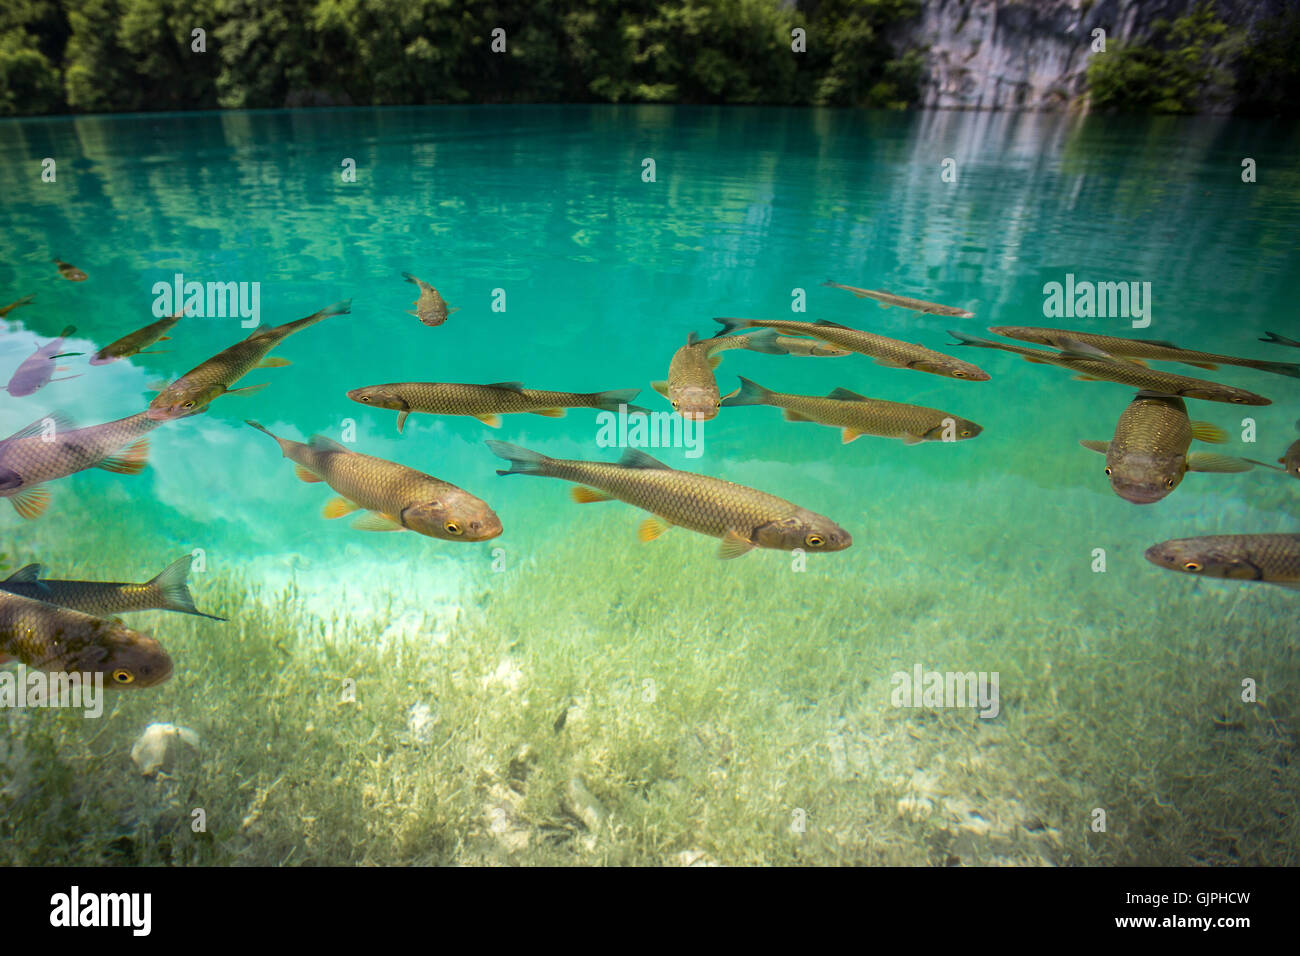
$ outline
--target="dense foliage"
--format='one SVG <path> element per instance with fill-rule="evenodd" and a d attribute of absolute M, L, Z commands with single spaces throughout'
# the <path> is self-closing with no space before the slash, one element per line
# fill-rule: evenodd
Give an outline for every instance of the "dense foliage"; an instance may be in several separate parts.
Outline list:
<path fill-rule="evenodd" d="M 799 10 L 781 0 L 205 0 L 6 0 L 0 16 L 0 114 L 336 104 L 356 105 L 542 101 L 824 104 L 860 106 L 901 106 L 915 98 L 920 66 L 918 53 L 896 56 L 884 36 L 889 27 L 918 13 L 919 0 L 820 0 Z M 806 30 L 806 53 L 792 51 L 792 29 Z M 494 29 L 505 30 L 505 52 L 491 50 Z M 202 28 L 204 52 L 197 52 L 194 30 Z"/>

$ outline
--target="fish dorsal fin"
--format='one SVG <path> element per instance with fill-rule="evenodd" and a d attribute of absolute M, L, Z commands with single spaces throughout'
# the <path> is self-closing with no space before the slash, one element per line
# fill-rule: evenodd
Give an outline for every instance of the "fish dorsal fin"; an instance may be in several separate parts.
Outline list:
<path fill-rule="evenodd" d="M 353 452 L 337 442 L 322 435 L 312 435 L 307 442 L 308 446 L 314 450 L 321 451 L 328 451 L 352 454 Z"/>
<path fill-rule="evenodd" d="M 38 583 L 42 567 L 39 563 L 34 563 L 26 566 L 15 572 L 4 580 L 4 583 L 28 583 L 33 584 Z"/>
<path fill-rule="evenodd" d="M 644 452 L 636 449 L 627 449 L 619 459 L 618 464 L 623 467 L 644 469 L 672 470 L 669 466 Z"/>
<path fill-rule="evenodd" d="M 847 329 L 848 327 L 841 324 L 822 319 L 819 319 L 812 324 L 819 326 L 843 329 Z"/>
<path fill-rule="evenodd" d="M 827 394 L 827 398 L 846 401 L 865 401 L 870 400 L 865 396 L 841 387 L 837 387 Z"/>
<path fill-rule="evenodd" d="M 688 346 L 692 346 L 698 343 L 699 337 L 696 332 L 692 331 L 693 332 L 688 333 L 687 344 Z"/>
<path fill-rule="evenodd" d="M 508 390 L 516 392 L 523 392 L 523 385 L 521 382 L 513 381 L 511 382 L 504 382 L 492 383 L 486 387 Z"/>
<path fill-rule="evenodd" d="M 74 427 L 71 418 L 60 412 L 55 412 L 38 419 L 12 435 L 7 440 L 11 440 L 27 438 L 40 434 L 47 428 L 47 422 L 52 423 L 56 432 L 69 430 Z"/>

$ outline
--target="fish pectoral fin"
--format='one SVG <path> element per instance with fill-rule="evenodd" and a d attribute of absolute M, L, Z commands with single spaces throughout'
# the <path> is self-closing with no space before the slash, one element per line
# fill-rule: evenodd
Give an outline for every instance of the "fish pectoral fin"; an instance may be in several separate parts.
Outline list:
<path fill-rule="evenodd" d="M 637 533 L 639 542 L 647 542 L 655 540 L 661 536 L 673 526 L 671 522 L 657 515 L 653 515 L 646 518 L 639 524 Z"/>
<path fill-rule="evenodd" d="M 395 519 L 383 513 L 371 511 L 352 522 L 351 527 L 357 530 L 381 532 L 386 531 L 399 531 L 404 530 L 403 526 Z"/>
<path fill-rule="evenodd" d="M 245 395 L 253 394 L 261 391 L 267 387 L 270 383 L 263 383 L 255 385 L 247 386 L 235 389 L 227 389 L 225 394 L 230 395 L 240 394 Z"/>
<path fill-rule="evenodd" d="M 884 358 L 876 358 L 875 363 L 881 366 L 891 368 L 908 368 L 907 363 L 896 360 Z"/>
<path fill-rule="evenodd" d="M 565 417 L 565 410 L 562 408 L 550 408 L 546 409 L 533 410 L 531 413 L 537 415 L 554 418 Z"/>
<path fill-rule="evenodd" d="M 342 496 L 336 496 L 328 501 L 322 511 L 323 517 L 330 519 L 335 519 L 346 516 L 360 509 L 358 504 Z"/>
<path fill-rule="evenodd" d="M 1217 370 L 1220 366 L 1214 363 L 1196 362 L 1186 362 L 1186 364 L 1199 369 L 1212 370 Z"/>
<path fill-rule="evenodd" d="M 852 428 L 846 427 L 842 429 L 842 444 L 847 444 L 859 438 L 864 433 Z"/>
<path fill-rule="evenodd" d="M 484 424 L 494 428 L 499 428 L 501 424 L 501 419 L 499 414 L 493 413 L 488 414 L 474 415 L 475 418 Z"/>
<path fill-rule="evenodd" d="M 613 500 L 613 496 L 601 491 L 596 490 L 585 486 L 574 486 L 570 493 L 573 500 L 578 503 L 592 503 Z"/>
<path fill-rule="evenodd" d="M 300 464 L 295 466 L 295 476 L 300 480 L 306 483 L 318 483 L 324 480 Z"/>
<path fill-rule="evenodd" d="M 793 422 L 812 422 L 816 420 L 793 410 L 788 408 L 783 410 L 783 416 L 786 421 Z"/>
<path fill-rule="evenodd" d="M 902 440 L 905 445 L 912 445 L 920 443 L 924 441 L 923 437 L 910 433 L 905 433 Z"/>
<path fill-rule="evenodd" d="M 657 392 L 666 398 L 668 397 L 668 383 L 665 381 L 656 381 L 651 383 L 651 387 Z"/>
<path fill-rule="evenodd" d="M 1215 473 L 1238 473 L 1253 470 L 1253 464 L 1245 459 L 1205 452 L 1196 452 L 1187 456 L 1187 471 Z"/>
<path fill-rule="evenodd" d="M 16 495 L 9 497 L 16 513 L 21 517 L 28 520 L 34 520 L 44 513 L 50 501 L 50 490 L 42 484 L 23 491 Z"/>
<path fill-rule="evenodd" d="M 1226 443 L 1229 437 L 1224 430 L 1208 422 L 1190 421 L 1193 439 L 1209 443 Z"/>
<path fill-rule="evenodd" d="M 709 358 L 709 364 L 712 369 L 716 369 L 720 365 L 722 361 L 722 356 L 714 355 Z"/>
<path fill-rule="evenodd" d="M 254 368 L 265 369 L 285 367 L 292 364 L 289 360 L 279 357 L 264 357 Z"/>
<path fill-rule="evenodd" d="M 1107 454 L 1109 449 L 1109 441 L 1080 440 L 1080 445 L 1089 450 L 1103 454 Z"/>
<path fill-rule="evenodd" d="M 743 556 L 755 547 L 754 543 L 745 538 L 734 530 L 728 530 L 723 537 L 717 553 L 718 559 L 728 560 Z"/>
<path fill-rule="evenodd" d="M 116 453 L 98 462 L 95 467 L 109 472 L 123 474 L 139 474 L 148 464 L 149 440 L 147 436 L 139 439 L 124 450 Z"/>
<path fill-rule="evenodd" d="M 4 579 L 4 583 L 25 583 L 34 584 L 39 583 L 39 579 L 42 567 L 39 563 L 35 563 L 25 566 Z"/>
<path fill-rule="evenodd" d="M 409 414 L 408 410 L 403 409 L 399 411 L 397 419 L 397 426 L 399 433 L 404 431 L 404 426 Z"/>

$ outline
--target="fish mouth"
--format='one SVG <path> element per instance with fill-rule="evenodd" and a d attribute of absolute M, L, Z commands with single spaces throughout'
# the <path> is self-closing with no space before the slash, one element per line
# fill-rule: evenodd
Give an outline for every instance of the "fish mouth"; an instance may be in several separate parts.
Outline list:
<path fill-rule="evenodd" d="M 705 421 L 713 419 L 717 416 L 717 409 L 710 410 L 680 410 L 679 412 L 683 418 L 693 421 Z"/>
<path fill-rule="evenodd" d="M 1162 567 L 1172 567 L 1173 561 L 1162 549 L 1162 545 L 1158 544 L 1150 547 L 1144 552 L 1144 557 L 1150 562 Z"/>

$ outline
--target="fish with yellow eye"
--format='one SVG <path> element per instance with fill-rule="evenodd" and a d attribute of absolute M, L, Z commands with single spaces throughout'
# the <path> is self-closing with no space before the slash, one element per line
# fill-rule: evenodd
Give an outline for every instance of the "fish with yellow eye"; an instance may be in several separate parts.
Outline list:
<path fill-rule="evenodd" d="M 1279 533 L 1275 534 L 1250 534 L 1216 535 L 1169 540 L 1152 546 L 1144 553 L 1147 560 L 1160 567 L 1196 576 L 1270 583 L 1293 590 L 1300 590 L 1300 534 Z"/>
<path fill-rule="evenodd" d="M 122 688 L 142 689 L 160 684 L 171 676 L 174 665 L 163 646 L 153 637 L 127 627 L 119 621 L 106 619 L 0 590 L 0 663 L 17 660 L 29 667 L 49 673 L 103 674 L 107 685 Z"/>
<path fill-rule="evenodd" d="M 277 437 L 257 422 L 247 420 L 247 424 L 276 440 L 285 458 L 296 463 L 295 475 L 305 483 L 323 482 L 339 494 L 325 506 L 324 517 L 334 519 L 362 510 L 369 512 L 352 522 L 352 528 L 369 531 L 410 531 L 448 541 L 478 542 L 494 538 L 503 533 L 499 517 L 485 502 L 454 485 L 400 464 L 356 452 L 320 435 L 312 436 L 306 444 Z"/>
<path fill-rule="evenodd" d="M 720 351 L 744 349 L 772 354 L 785 354 L 785 350 L 776 344 L 777 333 L 773 330 L 761 330 L 754 333 L 739 335 L 720 335 L 702 341 L 694 331 L 688 335 L 687 343 L 676 352 L 671 360 L 667 379 L 651 383 L 654 389 L 669 400 L 674 410 L 687 419 L 699 421 L 712 420 L 718 413 L 722 399 L 713 371 L 721 361 Z"/>

